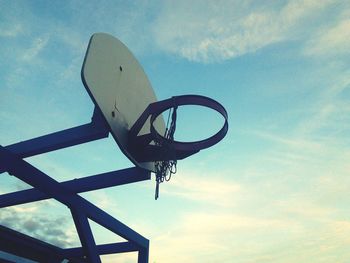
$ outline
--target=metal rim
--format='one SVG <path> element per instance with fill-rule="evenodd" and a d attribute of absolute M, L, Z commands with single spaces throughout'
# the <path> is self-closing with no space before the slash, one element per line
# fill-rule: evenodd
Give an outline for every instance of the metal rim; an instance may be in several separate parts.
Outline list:
<path fill-rule="evenodd" d="M 181 96 L 176 96 L 169 99 L 153 103 L 150 108 L 151 115 L 150 124 L 150 131 L 154 139 L 158 140 L 162 144 L 170 145 L 174 150 L 179 151 L 198 151 L 203 149 L 208 148 L 214 145 L 223 139 L 227 133 L 228 129 L 228 115 L 226 109 L 218 102 L 210 98 L 204 96 L 198 95 L 183 95 Z M 171 108 L 179 106 L 184 106 L 187 105 L 196 105 L 206 107 L 214 110 L 221 114 L 224 117 L 225 121 L 223 126 L 217 133 L 206 139 L 197 141 L 189 142 L 172 141 L 167 139 L 157 132 L 153 124 L 156 118 L 165 111 Z"/>

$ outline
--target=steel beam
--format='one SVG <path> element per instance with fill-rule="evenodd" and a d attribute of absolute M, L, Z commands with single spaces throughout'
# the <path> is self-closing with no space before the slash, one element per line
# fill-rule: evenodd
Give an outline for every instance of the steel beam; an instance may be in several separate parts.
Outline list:
<path fill-rule="evenodd" d="M 50 134 L 31 139 L 26 141 L 19 142 L 5 147 L 8 150 L 19 157 L 24 158 L 72 146 L 96 140 L 108 137 L 109 133 L 109 129 L 105 121 L 97 109 L 95 108 L 91 123 L 86 124 L 60 131 Z M 5 172 L 4 168 L 0 163 L 0 173 Z"/>
<path fill-rule="evenodd" d="M 138 263 L 148 263 L 149 255 L 149 246 L 148 244 L 147 248 L 143 248 L 139 250 L 138 255 Z"/>
<path fill-rule="evenodd" d="M 71 180 L 60 183 L 61 185 L 65 187 L 69 190 L 75 193 L 79 193 L 91 191 L 120 185 L 132 183 L 144 180 L 148 180 L 152 177 L 149 171 L 136 167 L 121 170 L 109 172 L 97 175 L 76 179 Z M 39 201 L 53 197 L 34 188 L 32 189 L 24 190 L 11 193 L 7 194 L 0 195 L 0 208 L 21 204 L 32 202 Z"/>
<path fill-rule="evenodd" d="M 5 148 L 22 158 L 24 158 L 48 152 L 84 143 L 108 137 L 108 130 L 102 129 L 98 127 L 93 123 L 82 125 L 50 134 L 42 136 L 10 145 Z"/>
<path fill-rule="evenodd" d="M 97 250 L 95 241 L 87 217 L 79 211 L 71 209 L 72 216 L 74 221 L 79 238 L 82 245 L 82 248 L 85 256 L 88 263 L 101 263 L 101 259 L 100 258 Z"/>
<path fill-rule="evenodd" d="M 139 250 L 139 247 L 132 243 L 128 242 L 118 242 L 120 243 L 105 244 L 101 245 L 97 245 L 96 247 L 99 255 L 111 254 L 122 253 L 131 252 L 135 252 Z M 63 254 L 68 258 L 73 258 L 71 257 L 77 258 L 82 257 L 84 256 L 84 252 L 82 248 L 70 248 L 68 249 L 64 249 Z"/>

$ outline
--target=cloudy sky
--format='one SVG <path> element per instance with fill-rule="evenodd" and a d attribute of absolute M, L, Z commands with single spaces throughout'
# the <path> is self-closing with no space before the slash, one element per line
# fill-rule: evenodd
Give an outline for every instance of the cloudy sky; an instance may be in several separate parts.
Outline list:
<path fill-rule="evenodd" d="M 217 145 L 178 163 L 178 172 L 169 183 L 161 185 L 160 200 L 154 201 L 154 180 L 87 193 L 82 195 L 151 240 L 150 262 L 163 263 L 184 262 L 189 263 L 238 262 L 350 262 L 350 256 L 350 171 L 350 1 L 314 0 L 239 1 L 235 0 L 199 1 L 0 1 L 0 144 L 5 145 L 89 122 L 94 107 L 81 82 L 80 71 L 89 38 L 94 32 L 105 32 L 116 36 L 129 47 L 143 66 L 159 99 L 182 94 L 199 94 L 211 97 L 222 103 L 228 111 L 230 127 L 227 137 Z M 133 166 L 120 152 L 112 138 L 102 140 L 26 159 L 57 180 L 62 181 Z M 62 247 L 80 246 L 68 208 L 55 201 L 49 200 L 0 210 L 1 224 Z M 180 110 L 176 138 L 182 141 L 208 137 L 221 127 L 221 119 L 216 114 L 196 106 Z M 0 179 L 0 192 L 5 193 L 30 187 L 3 172 Z M 121 240 L 92 222 L 97 244 Z M 104 257 L 102 262 L 136 262 L 136 253 Z"/>

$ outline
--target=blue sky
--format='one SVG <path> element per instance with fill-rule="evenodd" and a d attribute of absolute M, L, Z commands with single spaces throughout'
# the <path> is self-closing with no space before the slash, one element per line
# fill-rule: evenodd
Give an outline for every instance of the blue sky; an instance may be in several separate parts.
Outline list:
<path fill-rule="evenodd" d="M 80 80 L 80 71 L 89 38 L 94 32 L 107 32 L 117 37 L 129 47 L 143 66 L 159 99 L 182 94 L 199 94 L 214 98 L 223 104 L 229 112 L 230 129 L 225 139 L 217 145 L 178 163 L 178 172 L 170 182 L 162 185 L 160 200 L 154 201 L 154 180 L 85 194 L 82 195 L 151 240 L 150 262 L 205 262 L 348 262 L 350 258 L 350 199 L 348 194 L 350 162 L 349 138 L 350 88 L 350 2 L 344 1 L 291 0 L 287 1 L 179 1 L 0 1 L 0 121 L 1 146 L 89 122 L 94 108 Z M 60 181 L 128 167 L 132 165 L 119 151 L 112 138 L 26 159 Z M 68 209 L 54 201 L 45 201 L 0 210 L 0 222 L 13 228 L 60 246 L 77 246 L 79 242 Z M 192 140 L 210 135 L 220 126 L 220 118 L 211 112 L 188 108 L 180 112 L 183 118 L 178 127 L 177 138 Z M 0 192 L 5 193 L 29 187 L 4 173 L 1 177 Z M 119 240 L 114 235 L 94 225 L 97 243 L 105 243 Z M 136 262 L 136 254 L 103 257 L 104 262 Z"/>

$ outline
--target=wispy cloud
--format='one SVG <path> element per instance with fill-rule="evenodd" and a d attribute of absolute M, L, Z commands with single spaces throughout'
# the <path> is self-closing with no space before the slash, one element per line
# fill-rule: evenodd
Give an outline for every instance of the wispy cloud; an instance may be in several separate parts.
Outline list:
<path fill-rule="evenodd" d="M 193 213 L 187 214 L 179 220 L 177 225 L 170 227 L 168 231 L 154 240 L 153 244 L 156 254 L 151 254 L 151 258 L 157 262 L 205 262 L 223 262 L 227 259 L 239 256 L 239 262 L 244 262 L 244 257 L 246 259 L 272 244 L 260 243 L 260 235 L 269 235 L 280 232 L 284 234 L 284 239 L 288 238 L 289 233 L 298 232 L 298 225 L 289 220 L 284 220 L 264 219 L 246 216 L 241 216 L 230 213 L 221 213 L 213 211 L 211 214 L 207 213 Z M 161 249 L 162 247 L 171 249 L 173 257 L 169 258 L 167 249 Z"/>
<path fill-rule="evenodd" d="M 7 38 L 14 38 L 22 35 L 27 32 L 27 25 L 23 20 L 24 16 L 26 15 L 25 10 L 26 10 L 25 3 L 20 4 L 19 2 L 13 2 L 6 2 L 8 3 L 2 2 L 0 4 L 0 15 L 1 19 L 0 24 L 0 38 L 6 39 Z"/>
<path fill-rule="evenodd" d="M 335 23 L 323 27 L 316 32 L 308 42 L 305 49 L 305 54 L 315 56 L 328 57 L 331 55 L 344 55 L 349 54 L 350 46 L 350 21 L 349 17 L 350 13 L 350 8 L 343 10 L 338 19 Z"/>
<path fill-rule="evenodd" d="M 23 28 L 21 24 L 17 23 L 18 24 L 8 24 L 5 26 L 4 24 L 0 25 L 0 37 L 8 37 L 13 38 L 11 37 L 16 37 L 23 32 Z"/>
<path fill-rule="evenodd" d="M 171 195 L 186 199 L 203 203 L 210 204 L 218 206 L 235 206 L 235 195 L 240 193 L 242 187 L 237 183 L 228 180 L 223 178 L 219 178 L 216 176 L 210 176 L 210 174 L 206 174 L 206 179 L 203 181 L 203 177 L 196 173 L 187 171 L 177 174 L 176 174 L 175 178 L 168 184 L 164 183 L 164 187 L 160 186 L 161 188 L 161 194 Z"/>
<path fill-rule="evenodd" d="M 331 25 L 332 21 L 324 22 L 319 19 L 329 7 L 335 6 L 336 2 L 330 0 L 324 1 L 305 0 L 289 1 L 283 4 L 273 4 L 265 5 L 250 1 L 224 0 L 214 2 L 210 1 L 192 1 L 190 5 L 185 1 L 162 1 L 151 3 L 147 1 L 140 1 L 136 4 L 130 3 L 122 7 L 109 0 L 97 3 L 80 4 L 71 0 L 64 10 L 70 15 L 71 26 L 62 21 L 46 22 L 45 26 L 52 28 L 56 38 L 60 38 L 62 42 L 77 50 L 84 48 L 88 37 L 94 32 L 103 31 L 117 35 L 131 47 L 133 51 L 144 53 L 153 52 L 157 48 L 165 52 L 177 55 L 188 60 L 209 63 L 231 59 L 249 53 L 253 53 L 262 48 L 281 41 L 300 40 L 309 42 L 306 54 L 314 54 L 322 52 L 326 49 L 330 49 L 345 52 L 349 49 L 347 44 L 348 32 L 348 21 L 342 16 L 344 20 L 336 21 L 337 25 Z M 24 30 L 22 25 L 11 20 L 0 28 L 0 35 L 11 37 L 17 36 Z M 78 28 L 83 27 L 90 18 L 96 22 L 89 26 L 86 35 L 78 34 Z M 18 12 L 13 11 L 14 15 L 25 13 L 25 8 L 17 6 Z M 25 57 L 29 58 L 37 52 L 34 47 Z M 321 32 L 315 33 L 316 26 L 326 28 Z M 25 18 L 28 19 L 37 16 L 33 12 Z M 36 21 L 35 28 L 40 27 L 39 23 L 45 23 L 45 21 Z M 36 45 L 37 49 L 46 42 L 44 40 Z M 24 22 L 33 24 L 33 20 Z M 142 29 L 139 28 L 138 24 L 142 24 Z M 26 10 L 30 13 L 34 10 Z"/>
<path fill-rule="evenodd" d="M 294 149 L 298 151 L 303 150 L 315 152 L 319 152 L 322 146 L 321 146 L 319 142 L 304 138 L 289 136 L 284 136 L 280 134 L 274 134 L 266 132 L 260 131 L 253 131 L 251 133 L 256 135 L 264 139 L 266 139 L 285 146 L 291 149 Z"/>
<path fill-rule="evenodd" d="M 100 191 L 96 191 L 84 193 L 80 194 L 89 201 L 96 205 L 98 207 L 112 215 L 117 215 L 121 213 L 119 206 L 118 208 L 118 203 L 114 200 L 113 200 L 112 196 L 107 194 L 104 190 L 98 190 Z"/>
<path fill-rule="evenodd" d="M 272 6 L 259 6 L 255 3 L 247 3 L 243 4 L 238 1 L 219 1 L 213 2 L 209 1 L 205 4 L 201 1 L 193 2 L 189 7 L 186 1 L 177 1 L 175 5 L 171 1 L 166 2 L 162 8 L 162 11 L 155 21 L 153 30 L 156 42 L 163 50 L 180 56 L 193 61 L 204 62 L 220 61 L 236 57 L 247 53 L 251 53 L 271 44 L 281 41 L 294 39 L 299 36 L 294 34 L 304 26 L 303 22 L 308 19 L 315 17 L 315 14 L 323 11 L 325 7 L 331 4 L 331 1 L 324 1 L 320 2 L 304 0 L 304 1 L 288 1 L 285 6 L 280 7 Z"/>
<path fill-rule="evenodd" d="M 245 192 L 251 199 L 253 196 L 255 211 L 248 209 L 248 203 L 241 202 L 239 207 L 223 210 L 218 209 L 207 212 L 195 209 L 190 213 L 186 213 L 177 219 L 175 224 L 168 224 L 167 231 L 160 233 L 153 229 L 153 234 L 158 233 L 152 239 L 151 259 L 157 262 L 214 262 L 212 261 L 223 262 L 229 258 L 237 258 L 237 262 L 296 262 L 307 262 L 316 256 L 321 260 L 325 260 L 338 253 L 348 259 L 350 255 L 344 243 L 349 241 L 344 232 L 349 233 L 350 229 L 347 222 L 341 219 L 341 212 L 336 208 L 312 199 L 318 195 L 313 192 L 289 196 L 288 192 L 283 200 L 274 200 L 266 197 L 265 203 L 261 203 L 262 196 L 257 191 Z M 269 196 L 266 187 L 257 182 L 255 187 Z M 297 255 L 288 254 L 289 248 L 298 251 Z M 256 204 L 260 204 L 262 206 L 257 209 Z M 173 256 L 169 259 L 170 252 Z M 273 184 L 276 189 L 277 184 Z"/>
<path fill-rule="evenodd" d="M 44 201 L 39 203 L 0 209 L 0 223 L 8 227 L 52 244 L 63 248 L 77 246 L 79 243 L 75 229 L 71 219 L 65 216 L 59 216 L 55 218 L 51 215 L 48 215 L 48 211 L 53 210 L 55 205 L 50 201 Z"/>
<path fill-rule="evenodd" d="M 25 51 L 22 56 L 22 60 L 27 61 L 31 61 L 36 57 L 37 57 L 41 50 L 45 48 L 45 47 L 48 43 L 49 39 L 49 37 L 39 37 L 35 39 L 34 40 L 30 48 L 26 50 Z"/>

